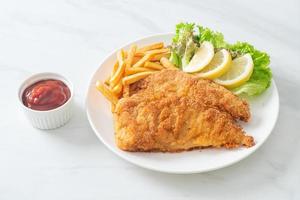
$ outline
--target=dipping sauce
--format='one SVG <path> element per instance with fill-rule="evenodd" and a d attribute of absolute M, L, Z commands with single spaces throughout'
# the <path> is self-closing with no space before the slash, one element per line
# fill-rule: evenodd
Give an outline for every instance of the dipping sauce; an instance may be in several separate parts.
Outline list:
<path fill-rule="evenodd" d="M 69 88 L 68 88 L 66 84 L 59 80 L 52 79 L 48 79 L 46 80 L 42 80 L 33 84 L 26 88 L 22 95 L 22 99 L 23 103 L 25 106 L 34 110 L 38 110 L 42 111 L 54 109 L 62 105 L 67 102 L 70 97 L 71 93 Z"/>

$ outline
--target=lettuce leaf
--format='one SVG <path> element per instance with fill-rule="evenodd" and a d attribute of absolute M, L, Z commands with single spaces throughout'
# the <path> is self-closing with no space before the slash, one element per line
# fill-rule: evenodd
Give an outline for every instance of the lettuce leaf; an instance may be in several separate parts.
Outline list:
<path fill-rule="evenodd" d="M 233 92 L 239 95 L 244 95 L 251 96 L 258 95 L 265 91 L 269 87 L 271 83 L 272 75 L 270 68 L 269 69 L 270 60 L 269 56 L 264 52 L 257 50 L 251 45 L 245 42 L 238 42 L 232 45 L 229 44 L 225 41 L 222 33 L 213 31 L 208 28 L 205 28 L 201 26 L 198 26 L 199 32 L 198 36 L 200 43 L 204 41 L 209 41 L 213 44 L 215 48 L 224 48 L 230 51 L 232 58 L 249 53 L 252 57 L 254 63 L 254 67 L 253 72 L 250 78 L 247 82 L 242 85 L 238 87 L 233 89 Z"/>
<path fill-rule="evenodd" d="M 182 57 L 185 52 L 187 43 L 189 40 L 193 38 L 194 24 L 192 23 L 181 23 L 176 25 L 176 33 L 172 40 L 172 46 L 173 52 L 174 50 L 176 54 Z"/>
<path fill-rule="evenodd" d="M 202 27 L 203 26 L 198 26 L 199 33 L 198 38 L 199 38 L 199 42 L 202 43 L 204 41 L 208 41 L 212 43 L 215 48 L 227 48 L 228 46 L 229 45 L 225 42 L 223 34 L 219 32 L 213 31 L 208 28 Z"/>
<path fill-rule="evenodd" d="M 184 67 L 188 65 L 194 54 L 197 48 L 197 44 L 193 41 L 193 38 L 189 38 L 186 44 L 185 52 L 184 53 L 181 60 L 182 67 Z"/>
<path fill-rule="evenodd" d="M 252 57 L 254 63 L 254 67 L 253 72 L 250 78 L 247 82 L 240 86 L 235 88 L 231 90 L 238 95 L 252 96 L 261 94 L 263 92 L 270 86 L 272 77 L 271 69 L 269 68 L 270 60 L 269 56 L 264 52 L 262 52 L 256 49 L 251 45 L 245 42 L 238 42 L 234 44 L 230 44 L 226 42 L 222 33 L 214 31 L 208 28 L 200 26 L 197 26 L 199 33 L 194 35 L 194 31 L 195 23 L 181 23 L 176 25 L 176 33 L 173 38 L 171 50 L 172 50 L 170 61 L 177 66 L 180 67 L 188 64 L 195 52 L 198 47 L 203 41 L 207 41 L 211 42 L 216 50 L 224 48 L 228 50 L 231 54 L 233 59 L 244 54 L 249 53 Z"/>
<path fill-rule="evenodd" d="M 269 56 L 264 52 L 257 50 L 251 45 L 247 43 L 243 42 L 237 42 L 229 47 L 230 50 L 242 55 L 248 53 L 250 54 L 253 60 L 254 66 L 253 72 L 249 80 L 244 84 L 238 87 L 233 89 L 233 92 L 239 95 L 245 95 L 252 96 L 261 94 L 263 92 L 270 86 L 271 82 L 272 74 L 270 68 L 269 69 L 270 60 Z"/>
<path fill-rule="evenodd" d="M 172 49 L 172 53 L 170 59 L 171 62 L 178 67 L 184 66 L 188 64 L 194 54 L 195 51 L 197 47 L 197 45 L 194 40 L 194 24 L 192 23 L 181 23 L 176 25 L 176 33 L 174 37 L 173 37 L 171 49 Z"/>
<path fill-rule="evenodd" d="M 195 24 L 193 23 L 180 23 L 176 25 L 176 31 L 175 35 L 172 40 L 174 43 L 178 43 L 183 41 L 187 39 L 188 38 L 193 35 L 194 28 Z"/>
<path fill-rule="evenodd" d="M 178 53 L 176 53 L 173 51 L 172 51 L 169 59 L 176 67 L 180 67 L 181 66 L 181 62 L 180 57 L 176 54 Z"/>

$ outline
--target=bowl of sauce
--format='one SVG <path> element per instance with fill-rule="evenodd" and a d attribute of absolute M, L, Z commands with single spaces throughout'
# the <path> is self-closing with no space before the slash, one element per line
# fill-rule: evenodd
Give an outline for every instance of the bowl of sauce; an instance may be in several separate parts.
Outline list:
<path fill-rule="evenodd" d="M 29 77 L 21 84 L 18 94 L 23 109 L 26 115 L 29 119 L 34 127 L 42 129 L 52 129 L 57 128 L 65 124 L 71 117 L 72 111 L 73 85 L 64 77 L 58 74 L 54 73 L 40 73 Z"/>
<path fill-rule="evenodd" d="M 34 110 L 38 110 L 42 111 L 54 109 L 61 106 L 62 105 L 67 102 L 71 95 L 70 89 L 68 87 L 64 82 L 60 80 L 50 79 L 45 79 L 47 80 L 42 80 L 35 83 L 26 88 L 23 93 L 22 97 L 22 101 L 25 106 Z"/>

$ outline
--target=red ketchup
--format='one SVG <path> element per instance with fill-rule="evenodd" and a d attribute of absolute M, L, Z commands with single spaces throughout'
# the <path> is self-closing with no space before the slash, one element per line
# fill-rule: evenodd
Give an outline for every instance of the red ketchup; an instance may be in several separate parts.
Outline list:
<path fill-rule="evenodd" d="M 34 110 L 38 110 L 42 111 L 54 109 L 62 105 L 67 102 L 67 101 L 70 97 L 71 94 L 69 89 L 66 84 L 59 80 L 49 79 L 47 80 L 42 80 L 33 84 L 26 88 L 22 95 L 22 99 L 23 103 L 25 106 Z"/>

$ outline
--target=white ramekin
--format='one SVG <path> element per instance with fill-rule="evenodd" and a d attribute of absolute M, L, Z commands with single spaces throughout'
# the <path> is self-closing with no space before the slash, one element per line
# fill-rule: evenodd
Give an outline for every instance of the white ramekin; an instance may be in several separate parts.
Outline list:
<path fill-rule="evenodd" d="M 53 129 L 62 126 L 68 122 L 72 115 L 73 103 L 73 87 L 72 83 L 62 76 L 58 74 L 54 73 L 47 72 L 45 73 L 39 73 L 31 76 L 24 80 L 19 89 L 18 94 L 19 101 L 24 112 L 27 117 L 33 126 L 40 129 Z M 37 82 L 43 80 L 47 79 L 54 79 L 59 80 L 63 82 L 67 85 L 70 90 L 71 95 L 67 102 L 59 107 L 51 110 L 43 111 L 34 110 L 27 107 L 23 104 L 22 99 L 22 95 L 25 89 L 29 86 Z"/>

